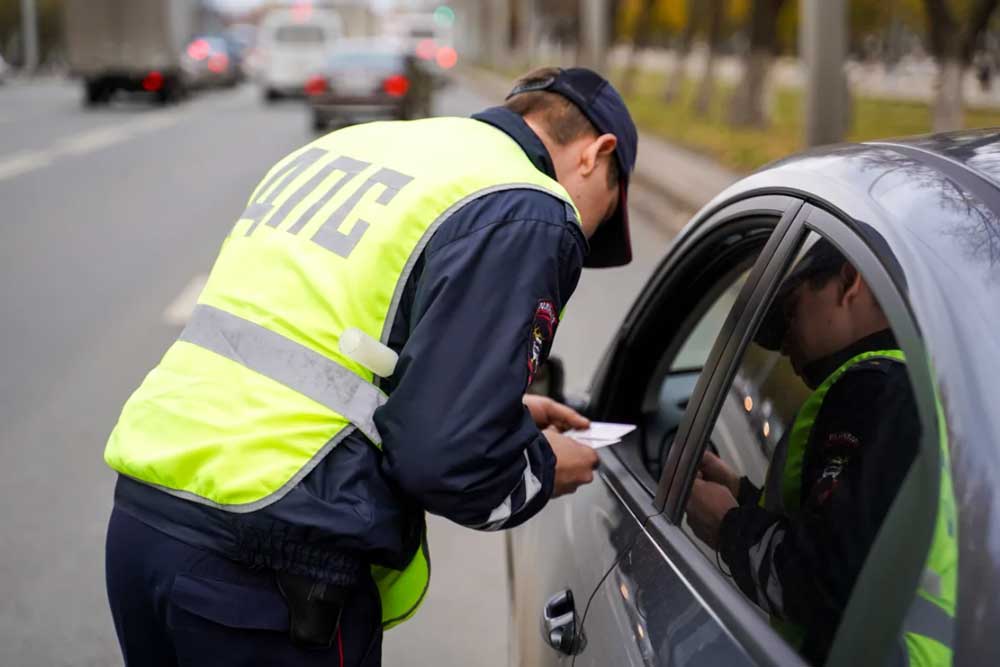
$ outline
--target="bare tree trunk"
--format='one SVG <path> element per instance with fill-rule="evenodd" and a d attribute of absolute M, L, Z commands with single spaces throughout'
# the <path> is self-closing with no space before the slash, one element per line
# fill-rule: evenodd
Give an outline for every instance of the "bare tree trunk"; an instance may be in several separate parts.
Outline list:
<path fill-rule="evenodd" d="M 935 84 L 935 99 L 932 111 L 933 116 L 932 125 L 934 131 L 956 130 L 963 128 L 963 80 L 965 71 L 970 64 L 978 43 L 998 5 L 1000 0 L 974 0 L 959 31 L 960 22 L 956 19 L 954 9 L 944 0 L 924 0 L 927 19 L 928 41 L 938 66 L 938 71 Z"/>
<path fill-rule="evenodd" d="M 704 115 L 708 113 L 715 90 L 715 64 L 723 26 L 723 17 L 725 9 L 725 0 L 712 0 L 709 4 L 709 21 L 707 41 L 708 45 L 707 53 L 703 71 L 693 106 L 695 111 L 700 115 Z"/>
<path fill-rule="evenodd" d="M 744 126 L 765 127 L 769 121 L 766 99 L 768 75 L 778 46 L 777 23 L 779 13 L 784 0 L 754 0 L 751 6 L 749 51 L 744 60 L 744 74 L 742 80 L 731 97 L 729 119 L 732 124 Z"/>
<path fill-rule="evenodd" d="M 768 78 L 774 58 L 770 53 L 763 51 L 755 51 L 748 55 L 744 65 L 743 78 L 731 97 L 729 119 L 730 123 L 740 126 L 746 126 L 763 128 L 769 124 L 769 114 L 766 105 L 766 95 Z"/>
<path fill-rule="evenodd" d="M 679 44 L 676 50 L 674 63 L 664 92 L 664 101 L 670 103 L 677 99 L 686 76 L 686 63 L 695 36 L 699 28 L 703 13 L 698 0 L 687 0 L 687 22 L 681 35 Z"/>
<path fill-rule="evenodd" d="M 932 128 L 934 132 L 941 132 L 957 130 L 964 126 L 963 97 L 962 84 L 966 68 L 960 59 L 946 59 L 938 62 L 938 70 L 935 83 L 935 99 L 933 109 L 933 115 Z"/>
<path fill-rule="evenodd" d="M 656 0 L 643 0 L 638 17 L 628 58 L 622 81 L 622 95 L 631 96 L 635 91 L 635 80 L 638 68 L 638 57 L 648 44 L 652 14 L 652 10 Z"/>

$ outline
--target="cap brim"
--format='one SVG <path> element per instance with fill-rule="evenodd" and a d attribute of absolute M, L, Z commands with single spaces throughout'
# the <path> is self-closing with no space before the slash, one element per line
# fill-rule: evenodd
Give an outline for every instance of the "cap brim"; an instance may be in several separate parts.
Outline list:
<path fill-rule="evenodd" d="M 776 298 L 766 312 L 754 338 L 754 342 L 767 350 L 776 351 L 780 350 L 786 333 L 787 324 L 781 299 Z"/>
<path fill-rule="evenodd" d="M 792 273 L 780 285 L 753 339 L 755 343 L 768 350 L 777 351 L 781 349 L 788 327 L 788 322 L 785 312 L 785 301 L 802 281 L 806 275 Z"/>
<path fill-rule="evenodd" d="M 632 260 L 627 199 L 627 182 L 623 181 L 619 185 L 620 191 L 619 202 L 614 215 L 600 225 L 589 241 L 590 251 L 585 260 L 584 266 L 588 268 L 607 268 L 627 265 Z"/>

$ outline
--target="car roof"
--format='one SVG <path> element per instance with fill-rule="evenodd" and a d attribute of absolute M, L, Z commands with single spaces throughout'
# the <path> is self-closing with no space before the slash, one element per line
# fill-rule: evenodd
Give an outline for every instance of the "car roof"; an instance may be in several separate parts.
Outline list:
<path fill-rule="evenodd" d="M 973 476 L 984 476 L 1000 469 L 1000 412 L 997 408 L 1000 378 L 1000 130 L 992 129 L 821 147 L 786 158 L 766 166 L 722 191 L 695 219 L 700 222 L 725 203 L 758 192 L 794 193 L 847 219 L 897 277 L 897 286 L 904 292 L 929 351 L 952 436 Z M 991 502 L 1000 517 L 1000 498 L 990 489 Z"/>

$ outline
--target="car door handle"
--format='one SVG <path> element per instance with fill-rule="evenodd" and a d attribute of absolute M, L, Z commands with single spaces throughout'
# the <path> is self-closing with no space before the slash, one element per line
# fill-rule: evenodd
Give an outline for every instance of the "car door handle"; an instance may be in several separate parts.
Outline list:
<path fill-rule="evenodd" d="M 561 653 L 568 655 L 577 655 L 584 649 L 586 642 L 576 610 L 574 598 L 571 590 L 566 589 L 552 596 L 544 606 L 542 617 L 542 630 L 544 638 L 550 646 Z"/>

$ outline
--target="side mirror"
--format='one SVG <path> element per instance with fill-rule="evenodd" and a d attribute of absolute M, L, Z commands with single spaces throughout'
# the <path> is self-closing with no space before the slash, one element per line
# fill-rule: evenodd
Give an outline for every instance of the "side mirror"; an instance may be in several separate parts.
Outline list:
<path fill-rule="evenodd" d="M 546 396 L 560 403 L 565 403 L 565 372 L 563 362 L 558 357 L 550 357 L 536 373 L 533 383 L 527 388 L 527 393 Z"/>

